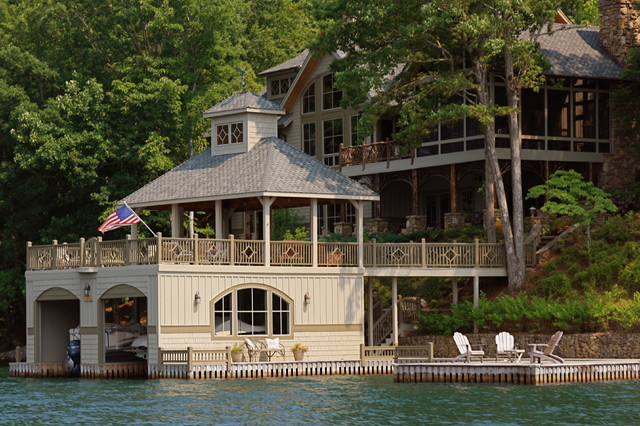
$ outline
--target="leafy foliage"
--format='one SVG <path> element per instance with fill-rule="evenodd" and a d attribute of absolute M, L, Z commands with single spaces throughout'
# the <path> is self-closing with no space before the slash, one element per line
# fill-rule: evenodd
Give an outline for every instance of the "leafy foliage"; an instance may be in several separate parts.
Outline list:
<path fill-rule="evenodd" d="M 611 198 L 620 213 L 624 214 L 631 211 L 640 212 L 640 182 L 636 182 L 628 185 L 613 189 L 611 192 Z"/>
<path fill-rule="evenodd" d="M 214 2 L 207 0 L 100 2 L 81 0 L 0 1 L 0 184 L 0 297 L 0 348 L 24 343 L 24 263 L 26 242 L 72 241 L 97 234 L 97 227 L 118 200 L 203 149 L 209 124 L 201 112 L 242 88 L 238 69 L 245 70 L 245 89 L 260 91 L 262 86 L 255 74 L 268 65 L 262 53 L 275 61 L 298 54 L 314 32 L 316 16 L 315 2 L 280 0 L 265 5 L 260 2 Z M 156 212 L 145 219 L 155 229 L 166 232 L 169 225 L 166 214 Z M 106 238 L 123 238 L 125 228 L 108 233 Z M 280 19 L 290 20 L 284 26 Z"/>

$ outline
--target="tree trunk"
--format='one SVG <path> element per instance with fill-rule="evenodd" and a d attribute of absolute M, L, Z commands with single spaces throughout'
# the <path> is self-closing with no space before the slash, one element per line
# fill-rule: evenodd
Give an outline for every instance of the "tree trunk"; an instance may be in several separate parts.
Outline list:
<path fill-rule="evenodd" d="M 502 223 L 507 265 L 507 271 L 509 283 L 509 292 L 515 292 L 521 287 L 524 276 L 524 267 L 520 273 L 518 266 L 518 257 L 515 246 L 505 188 L 500 169 L 495 146 L 495 125 L 492 123 L 485 125 L 485 170 L 491 174 L 486 177 L 486 182 L 490 183 L 490 178 L 493 177 L 495 196 L 498 202 Z M 488 83 L 488 74 L 486 69 L 481 65 L 479 60 L 474 61 L 472 59 L 474 74 L 478 84 L 478 100 L 480 104 L 490 107 L 494 107 L 490 94 Z M 524 257 L 522 257 L 522 265 L 524 265 Z"/>
<path fill-rule="evenodd" d="M 521 148 L 520 127 L 518 112 L 520 108 L 520 90 L 517 84 L 514 69 L 512 51 L 508 48 L 504 48 L 504 54 L 507 100 L 508 106 L 512 109 L 509 115 L 509 131 L 511 159 L 512 202 L 513 214 L 513 226 L 512 231 L 515 256 L 509 269 L 509 292 L 513 293 L 519 291 L 524 283 L 525 273 L 524 232 L 524 219 L 522 185 Z"/>

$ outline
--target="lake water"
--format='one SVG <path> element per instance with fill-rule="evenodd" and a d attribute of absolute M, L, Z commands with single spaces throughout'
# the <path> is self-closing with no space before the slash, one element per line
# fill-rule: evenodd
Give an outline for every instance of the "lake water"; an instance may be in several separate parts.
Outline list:
<path fill-rule="evenodd" d="M 147 380 L 27 379 L 5 377 L 8 369 L 0 367 L 0 423 L 19 424 L 127 424 L 281 424 L 502 424 L 527 424 L 621 425 L 640 424 L 640 382 L 625 382 L 539 386 L 464 384 L 430 384 L 426 383 L 394 384 L 391 376 L 317 376 L 313 377 L 190 381 L 177 379 Z"/>

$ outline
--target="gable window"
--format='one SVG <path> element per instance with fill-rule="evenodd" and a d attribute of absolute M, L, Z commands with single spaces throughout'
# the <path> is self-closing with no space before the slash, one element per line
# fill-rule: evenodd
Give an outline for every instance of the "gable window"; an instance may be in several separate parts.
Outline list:
<path fill-rule="evenodd" d="M 270 82 L 270 96 L 275 97 L 284 96 L 289 89 L 291 80 L 290 78 L 283 78 L 281 79 L 275 79 Z"/>
<path fill-rule="evenodd" d="M 303 152 L 315 158 L 316 152 L 316 125 L 315 121 L 310 123 L 303 123 Z"/>
<path fill-rule="evenodd" d="M 302 113 L 310 113 L 315 112 L 315 83 L 312 83 L 307 90 L 303 93 L 302 100 Z"/>
<path fill-rule="evenodd" d="M 322 80 L 322 95 L 323 109 L 329 109 L 338 108 L 342 99 L 342 90 L 337 89 L 335 86 L 335 80 L 333 74 L 329 74 L 324 76 Z"/>
<path fill-rule="evenodd" d="M 243 122 L 236 122 L 234 123 L 230 123 L 220 124 L 216 125 L 216 145 L 222 145 L 240 143 L 244 142 Z"/>
<path fill-rule="evenodd" d="M 339 152 L 340 146 L 343 142 L 343 121 L 340 117 L 335 119 L 327 120 L 323 121 L 323 148 L 324 164 L 328 166 L 336 166 L 338 163 Z"/>
<path fill-rule="evenodd" d="M 225 336 L 279 335 L 287 335 L 291 333 L 290 302 L 282 296 L 274 291 L 255 287 L 238 289 L 226 294 L 215 302 L 213 311 L 214 321 L 214 336 Z"/>

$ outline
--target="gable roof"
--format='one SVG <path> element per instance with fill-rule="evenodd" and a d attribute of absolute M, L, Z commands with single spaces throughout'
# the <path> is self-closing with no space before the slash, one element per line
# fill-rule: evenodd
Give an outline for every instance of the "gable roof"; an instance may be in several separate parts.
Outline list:
<path fill-rule="evenodd" d="M 179 203 L 193 203 L 223 199 L 235 199 L 262 196 L 283 196 L 291 198 L 307 198 L 379 201 L 379 194 L 330 168 L 278 138 L 263 138 L 253 149 L 245 153 L 216 156 L 211 156 L 210 149 L 205 150 L 126 197 L 123 199 L 132 207 L 156 207 Z"/>
<path fill-rule="evenodd" d="M 617 63 L 600 44 L 599 28 L 592 26 L 571 25 L 553 24 L 551 32 L 541 35 L 539 39 L 540 48 L 552 68 L 545 74 L 556 76 L 613 79 L 619 79 L 622 69 Z"/>
<path fill-rule="evenodd" d="M 273 73 L 286 71 L 301 68 L 307 58 L 310 54 L 310 50 L 306 49 L 295 57 L 286 61 L 276 65 L 266 70 L 262 71 L 257 74 L 259 76 L 264 76 Z"/>
<path fill-rule="evenodd" d="M 203 114 L 204 117 L 210 117 L 246 111 L 251 110 L 272 111 L 276 113 L 284 114 L 284 110 L 276 103 L 272 102 L 252 91 L 242 91 L 231 96 L 205 111 Z"/>

